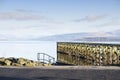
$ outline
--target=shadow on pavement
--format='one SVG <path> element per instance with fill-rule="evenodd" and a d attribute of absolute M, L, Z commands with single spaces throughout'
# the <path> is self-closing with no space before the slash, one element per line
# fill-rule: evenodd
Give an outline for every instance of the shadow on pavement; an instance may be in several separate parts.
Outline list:
<path fill-rule="evenodd" d="M 67 78 L 55 77 L 38 77 L 34 79 L 41 80 L 83 80 L 81 79 L 73 79 Z"/>
<path fill-rule="evenodd" d="M 29 79 L 21 78 L 9 77 L 0 77 L 0 80 L 31 80 Z"/>

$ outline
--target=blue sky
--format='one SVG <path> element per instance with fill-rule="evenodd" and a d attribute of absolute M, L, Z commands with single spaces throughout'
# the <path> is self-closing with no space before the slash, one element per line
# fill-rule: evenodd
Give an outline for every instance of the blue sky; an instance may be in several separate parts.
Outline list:
<path fill-rule="evenodd" d="M 0 0 L 0 40 L 15 39 L 22 40 L 27 39 L 38 38 L 40 37 L 54 35 L 71 33 L 90 32 L 96 32 L 96 34 L 100 32 L 108 32 L 118 30 L 120 30 L 120 1 L 118 0 Z"/>

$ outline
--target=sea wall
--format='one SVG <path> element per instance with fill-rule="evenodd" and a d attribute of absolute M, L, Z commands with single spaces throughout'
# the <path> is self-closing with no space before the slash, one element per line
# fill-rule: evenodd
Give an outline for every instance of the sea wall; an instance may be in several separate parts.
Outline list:
<path fill-rule="evenodd" d="M 58 42 L 57 45 L 57 58 L 58 62 L 67 63 L 65 64 L 81 65 L 105 65 L 103 66 L 110 65 L 120 65 L 120 45 L 116 44 L 104 44 L 100 43 L 102 44 L 98 43 L 81 43 L 65 42 Z"/>

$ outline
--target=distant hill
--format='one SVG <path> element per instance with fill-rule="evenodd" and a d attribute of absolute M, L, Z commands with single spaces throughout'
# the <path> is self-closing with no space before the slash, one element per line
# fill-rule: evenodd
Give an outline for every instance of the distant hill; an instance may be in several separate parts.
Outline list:
<path fill-rule="evenodd" d="M 41 37 L 42 36 L 33 37 L 35 36 L 30 37 L 32 36 L 26 37 L 20 37 L 20 38 L 16 36 L 12 35 L 8 35 L 0 34 L 0 41 L 19 41 L 17 40 L 22 41 L 29 41 L 27 40 L 32 41 L 120 41 L 120 30 L 114 30 L 116 31 L 106 32 L 87 32 L 73 33 L 64 34 L 56 35 Z"/>
<path fill-rule="evenodd" d="M 92 32 L 86 33 L 88 32 L 79 33 L 75 33 L 65 34 L 57 35 L 49 36 L 40 38 L 32 39 L 35 40 L 52 41 L 120 41 L 120 30 L 115 30 L 117 31 L 109 32 Z"/>
<path fill-rule="evenodd" d="M 78 39 L 75 41 L 81 41 L 79 40 L 86 41 L 91 41 L 89 42 L 93 41 L 104 42 L 104 41 L 107 42 L 114 42 L 112 41 L 117 42 L 119 42 L 120 40 L 120 38 L 116 37 L 87 37 L 82 39 Z"/>

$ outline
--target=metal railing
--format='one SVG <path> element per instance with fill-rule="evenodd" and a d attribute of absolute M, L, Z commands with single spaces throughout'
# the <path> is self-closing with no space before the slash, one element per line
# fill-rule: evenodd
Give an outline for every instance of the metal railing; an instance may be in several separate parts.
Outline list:
<path fill-rule="evenodd" d="M 54 64 L 55 62 L 55 58 L 45 53 L 37 53 L 38 66 L 39 66 L 41 62 L 43 66 L 46 64 Z"/>

